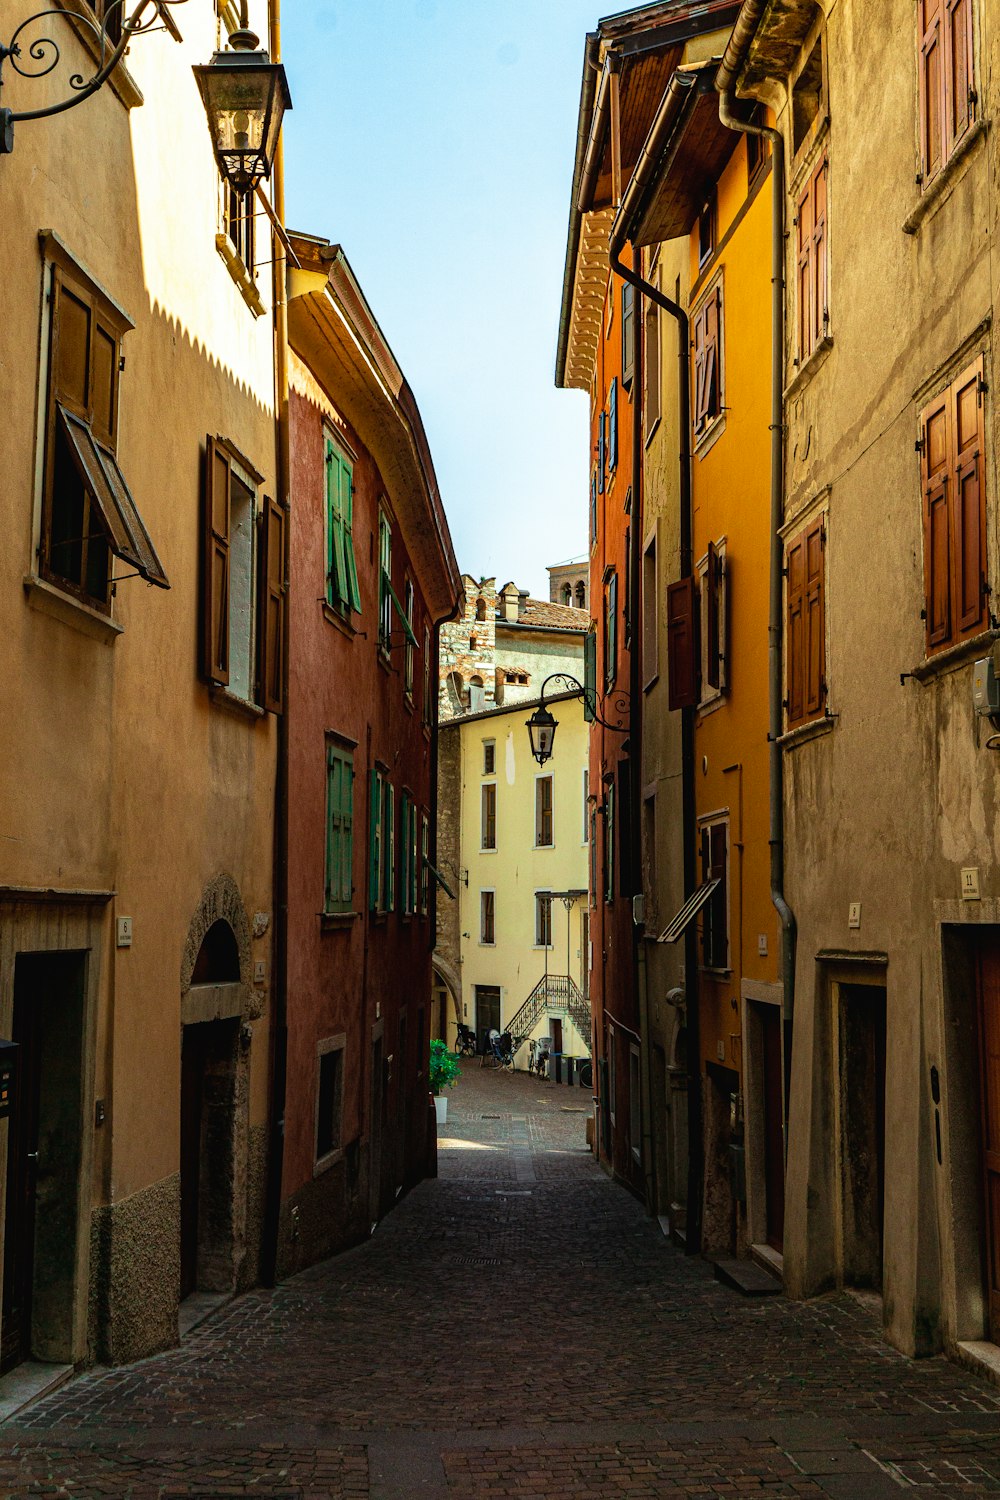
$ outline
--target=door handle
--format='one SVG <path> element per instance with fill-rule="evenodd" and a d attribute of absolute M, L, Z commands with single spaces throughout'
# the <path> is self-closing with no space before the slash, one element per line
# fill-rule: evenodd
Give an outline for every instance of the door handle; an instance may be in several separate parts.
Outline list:
<path fill-rule="evenodd" d="M 26 1154 L 29 1161 L 37 1161 L 40 1154 L 36 1151 L 34 1152 L 29 1152 Z"/>

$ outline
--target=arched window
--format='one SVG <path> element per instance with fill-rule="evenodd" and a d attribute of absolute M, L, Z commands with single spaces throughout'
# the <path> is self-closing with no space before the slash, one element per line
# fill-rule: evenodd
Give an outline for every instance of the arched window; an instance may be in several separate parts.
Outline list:
<path fill-rule="evenodd" d="M 472 712 L 481 711 L 485 705 L 485 691 L 483 679 L 477 675 L 470 678 L 470 700 L 469 705 Z"/>
<path fill-rule="evenodd" d="M 567 582 L 563 586 L 562 592 L 564 605 L 568 606 L 572 606 L 572 588 L 571 584 Z"/>
<path fill-rule="evenodd" d="M 476 602 L 476 621 L 485 621 L 487 618 L 487 607 L 485 599 L 479 597 Z"/>
<path fill-rule="evenodd" d="M 586 607 L 586 594 L 584 581 L 581 580 L 576 583 L 576 601 L 577 607 L 582 609 Z"/>
<path fill-rule="evenodd" d="M 446 682 L 449 702 L 453 709 L 457 709 L 462 706 L 463 700 L 464 681 L 461 672 L 453 671 L 448 674 Z"/>
<path fill-rule="evenodd" d="M 218 919 L 206 932 L 193 969 L 191 981 L 192 985 L 238 983 L 240 979 L 240 968 L 238 944 L 232 928 L 225 919 Z"/>

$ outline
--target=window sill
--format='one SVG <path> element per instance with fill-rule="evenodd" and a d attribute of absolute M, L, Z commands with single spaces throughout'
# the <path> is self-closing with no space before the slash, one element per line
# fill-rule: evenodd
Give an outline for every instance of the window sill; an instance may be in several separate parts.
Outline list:
<path fill-rule="evenodd" d="M 344 615 L 336 608 L 324 600 L 321 604 L 323 616 L 328 622 L 342 632 L 348 639 L 353 640 L 358 633 L 349 618 Z"/>
<path fill-rule="evenodd" d="M 704 719 L 723 707 L 726 701 L 726 694 L 724 690 L 719 690 L 710 698 L 704 700 L 697 705 L 697 714 L 699 719 Z"/>
<path fill-rule="evenodd" d="M 322 1175 L 332 1167 L 343 1160 L 344 1154 L 344 1148 L 338 1148 L 326 1154 L 314 1163 L 313 1174 L 314 1179 Z"/>
<path fill-rule="evenodd" d="M 255 721 L 265 718 L 267 714 L 263 708 L 242 698 L 225 687 L 217 684 L 211 684 L 209 688 L 209 695 L 212 702 L 239 717 Z"/>
<path fill-rule="evenodd" d="M 946 648 L 918 665 L 909 675 L 922 684 L 957 670 L 990 648 L 1000 637 L 1000 630 L 989 629 L 950 647 Z"/>
<path fill-rule="evenodd" d="M 915 235 L 925 220 L 933 215 L 951 195 L 951 191 L 965 173 L 965 167 L 979 143 L 985 139 L 988 127 L 988 120 L 981 116 L 969 129 L 946 164 L 938 171 L 924 189 L 916 205 L 904 221 L 902 227 L 902 232 L 909 235 Z"/>
<path fill-rule="evenodd" d="M 832 731 L 836 722 L 836 717 L 832 715 L 826 715 L 789 729 L 777 739 L 778 746 L 784 749 L 792 749 L 802 744 L 817 738 Z"/>
<path fill-rule="evenodd" d="M 112 90 L 127 110 L 143 105 L 144 96 L 122 60 L 117 66 L 108 81 Z M 73 28 L 74 34 L 97 65 L 101 63 L 101 47 L 96 35 L 89 25 Z M 59 8 L 70 14 L 79 16 L 94 23 L 94 11 L 82 0 L 54 0 Z"/>
<path fill-rule="evenodd" d="M 260 317 L 265 314 L 266 308 L 256 284 L 247 267 L 235 250 L 228 236 L 223 233 L 216 233 L 216 247 L 241 295 L 255 317 Z"/>
<path fill-rule="evenodd" d="M 356 921 L 360 919 L 361 913 L 353 910 L 342 912 L 320 912 L 319 917 L 321 931 L 345 931 L 350 929 Z"/>
<path fill-rule="evenodd" d="M 699 459 L 704 459 L 724 433 L 726 428 L 726 420 L 724 412 L 720 417 L 716 418 L 711 425 L 701 436 L 696 438 L 694 444 L 694 455 Z"/>
<path fill-rule="evenodd" d="M 800 393 L 826 361 L 830 351 L 833 347 L 833 337 L 829 334 L 825 334 L 803 364 L 801 364 L 783 392 L 783 399 L 787 401 Z"/>
<path fill-rule="evenodd" d="M 23 583 L 27 603 L 33 608 L 85 634 L 106 644 L 110 644 L 125 631 L 121 624 L 36 575 L 31 574 L 24 576 Z"/>

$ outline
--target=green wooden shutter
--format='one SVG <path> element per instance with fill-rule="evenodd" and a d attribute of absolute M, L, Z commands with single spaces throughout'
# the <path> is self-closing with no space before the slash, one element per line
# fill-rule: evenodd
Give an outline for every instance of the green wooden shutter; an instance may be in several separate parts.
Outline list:
<path fill-rule="evenodd" d="M 408 794 L 404 791 L 401 795 L 401 880 L 402 908 L 404 912 L 409 912 L 410 873 L 409 830 L 410 804 Z"/>
<path fill-rule="evenodd" d="M 382 879 L 381 871 L 382 839 L 382 781 L 380 773 L 373 769 L 370 774 L 369 860 L 369 907 L 375 911 L 379 908 Z"/>
<path fill-rule="evenodd" d="M 596 714 L 597 698 L 596 632 L 592 629 L 584 636 L 584 718 L 586 722 L 593 722 Z"/>
<path fill-rule="evenodd" d="M 394 789 L 387 779 L 384 784 L 385 810 L 385 847 L 383 853 L 385 884 L 385 895 L 384 906 L 386 911 L 393 911 L 395 907 L 395 804 Z"/>
<path fill-rule="evenodd" d="M 342 468 L 340 455 L 328 439 L 326 449 L 327 497 L 327 592 L 328 602 L 334 606 L 342 606 L 348 603 L 347 569 L 345 555 L 342 502 Z"/>
<path fill-rule="evenodd" d="M 354 779 L 353 756 L 342 758 L 341 765 L 340 796 L 340 814 L 341 832 L 340 857 L 341 900 L 345 909 L 350 909 L 353 897 L 353 789 Z"/>
<path fill-rule="evenodd" d="M 336 897 L 340 793 L 338 773 L 339 763 L 333 746 L 327 745 L 327 815 L 324 910 L 328 912 L 334 909 Z"/>
<path fill-rule="evenodd" d="M 361 604 L 355 553 L 353 539 L 353 498 L 354 490 L 352 466 L 344 460 L 341 464 L 341 511 L 343 528 L 346 569 L 347 603 L 355 611 L 361 613 Z"/>

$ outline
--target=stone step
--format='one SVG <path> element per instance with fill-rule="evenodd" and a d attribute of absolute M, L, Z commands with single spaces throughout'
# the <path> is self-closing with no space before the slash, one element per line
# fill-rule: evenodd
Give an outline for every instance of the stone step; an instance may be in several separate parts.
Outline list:
<path fill-rule="evenodd" d="M 783 1290 L 781 1282 L 753 1261 L 730 1258 L 713 1261 L 714 1276 L 717 1280 L 747 1296 L 766 1296 L 780 1294 Z"/>

